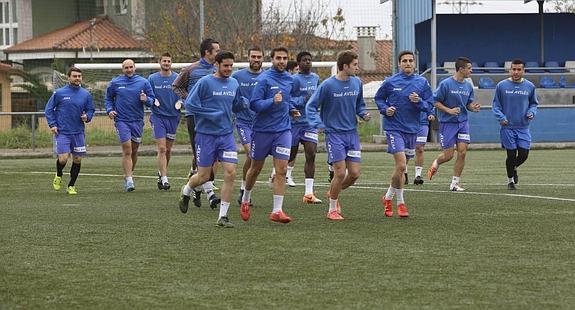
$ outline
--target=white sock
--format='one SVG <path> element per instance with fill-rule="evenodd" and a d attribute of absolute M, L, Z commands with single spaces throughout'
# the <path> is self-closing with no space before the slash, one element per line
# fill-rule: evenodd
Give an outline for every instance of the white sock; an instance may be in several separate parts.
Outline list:
<path fill-rule="evenodd" d="M 415 166 L 415 177 L 421 176 L 419 177 L 421 177 L 423 169 L 423 167 L 419 166 Z"/>
<path fill-rule="evenodd" d="M 397 195 L 397 205 L 402 204 L 404 204 L 403 190 L 404 192 L 403 188 L 399 189 L 395 189 L 395 191 Z"/>
<path fill-rule="evenodd" d="M 213 181 L 208 181 L 206 182 L 202 185 L 202 186 L 205 192 L 208 193 L 209 191 L 213 191 L 213 186 L 214 188 Z"/>
<path fill-rule="evenodd" d="M 185 196 L 190 196 L 192 191 L 192 188 L 188 185 L 190 184 L 186 184 L 183 189 L 182 192 Z"/>
<path fill-rule="evenodd" d="M 286 178 L 291 178 L 292 176 L 292 172 L 294 168 L 295 167 L 292 167 L 288 166 L 287 169 Z"/>
<path fill-rule="evenodd" d="M 273 178 L 274 177 L 276 173 L 275 168 L 272 168 L 272 172 L 271 173 L 270 178 Z"/>
<path fill-rule="evenodd" d="M 436 158 L 432 163 L 432 166 L 438 170 L 439 168 L 439 164 Z"/>
<path fill-rule="evenodd" d="M 244 192 L 242 198 L 242 202 L 249 202 L 251 198 L 251 190 L 244 189 Z"/>
<path fill-rule="evenodd" d="M 404 171 L 404 174 L 407 174 L 408 172 L 408 166 L 407 163 Z"/>
<path fill-rule="evenodd" d="M 396 192 L 396 189 L 394 188 L 390 185 L 387 192 L 386 191 L 385 198 L 387 200 L 392 200 Z"/>
<path fill-rule="evenodd" d="M 168 177 L 166 176 L 162 176 L 161 178 L 161 182 L 164 183 L 168 183 Z"/>
<path fill-rule="evenodd" d="M 329 201 L 329 212 L 336 211 L 337 209 L 337 200 L 338 202 L 337 198 L 336 200 L 330 198 Z"/>
<path fill-rule="evenodd" d="M 243 190 L 245 190 L 245 180 L 243 180 L 241 184 L 241 185 L 240 189 Z"/>
<path fill-rule="evenodd" d="M 508 183 L 514 183 L 514 178 L 512 177 L 510 178 L 508 178 Z"/>
<path fill-rule="evenodd" d="M 305 181 L 305 195 L 312 194 L 313 194 L 314 179 L 312 178 L 306 178 Z"/>
<path fill-rule="evenodd" d="M 453 176 L 452 179 L 451 185 L 452 183 L 452 185 L 459 184 L 460 178 L 461 177 Z"/>
<path fill-rule="evenodd" d="M 227 216 L 227 214 L 230 204 L 230 202 L 226 202 L 222 201 L 220 204 L 219 214 L 219 218 Z"/>
<path fill-rule="evenodd" d="M 328 171 L 333 172 L 334 170 L 333 171 L 333 166 L 332 165 L 328 165 Z"/>
<path fill-rule="evenodd" d="M 273 208 L 272 212 L 275 213 L 283 210 L 282 209 L 282 208 L 284 196 L 282 195 L 273 195 Z"/>
<path fill-rule="evenodd" d="M 131 176 L 127 177 L 125 177 L 126 182 L 133 182 L 133 177 Z"/>

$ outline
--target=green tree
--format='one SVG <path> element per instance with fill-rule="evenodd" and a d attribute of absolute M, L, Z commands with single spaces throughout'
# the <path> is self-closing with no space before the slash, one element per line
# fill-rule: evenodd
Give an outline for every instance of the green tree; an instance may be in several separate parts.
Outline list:
<path fill-rule="evenodd" d="M 553 0 L 552 3 L 554 11 L 564 13 L 575 13 L 575 0 Z"/>

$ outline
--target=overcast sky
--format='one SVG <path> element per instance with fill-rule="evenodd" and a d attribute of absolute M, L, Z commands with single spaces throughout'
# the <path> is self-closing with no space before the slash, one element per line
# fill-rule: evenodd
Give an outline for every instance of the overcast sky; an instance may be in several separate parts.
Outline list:
<path fill-rule="evenodd" d="M 304 6 L 313 5 L 319 3 L 325 3 L 330 16 L 334 15 L 338 7 L 342 8 L 344 17 L 346 20 L 346 34 L 349 40 L 356 37 L 353 26 L 379 26 L 377 37 L 378 39 L 391 38 L 391 1 L 384 4 L 380 4 L 380 0 L 295 0 L 299 3 L 301 1 Z M 464 12 L 473 13 L 538 13 L 537 1 L 525 4 L 523 0 L 515 0 L 511 1 L 499 0 L 455 1 L 437 0 L 437 14 L 453 14 L 459 11 L 459 5 L 452 5 L 453 2 L 474 3 L 467 6 L 463 5 L 461 8 Z M 267 8 L 272 2 L 286 9 L 295 1 L 293 0 L 263 0 L 263 9 Z M 549 9 L 551 5 L 546 3 L 545 10 Z"/>

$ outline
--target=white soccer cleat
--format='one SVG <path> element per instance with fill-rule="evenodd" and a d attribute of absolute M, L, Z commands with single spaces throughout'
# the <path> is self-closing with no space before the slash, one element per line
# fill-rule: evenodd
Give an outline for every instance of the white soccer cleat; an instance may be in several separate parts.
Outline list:
<path fill-rule="evenodd" d="M 450 190 L 452 191 L 461 192 L 466 190 L 458 184 L 451 184 L 450 186 Z"/>
<path fill-rule="evenodd" d="M 294 182 L 292 177 L 286 177 L 286 183 L 287 183 L 289 187 L 295 187 L 296 185 L 296 183 Z"/>

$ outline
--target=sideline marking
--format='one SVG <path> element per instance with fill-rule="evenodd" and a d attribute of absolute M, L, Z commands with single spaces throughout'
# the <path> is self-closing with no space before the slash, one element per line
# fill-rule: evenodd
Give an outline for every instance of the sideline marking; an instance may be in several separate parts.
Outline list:
<path fill-rule="evenodd" d="M 511 197 L 527 198 L 562 201 L 575 202 L 575 199 L 532 195 L 528 195 L 504 193 L 492 193 L 468 191 L 460 192 L 453 192 L 445 190 L 412 189 L 404 188 L 404 190 L 414 192 L 446 193 L 458 195 L 487 195 Z M 43 172 L 39 171 L 21 172 L 20 171 L 12 172 L 0 171 L 0 174 L 54 174 L 54 172 Z M 82 173 L 82 176 L 114 177 L 123 177 L 123 175 L 111 174 Z M 360 185 L 354 185 L 353 188 L 376 190 L 386 190 L 386 188 Z M 133 176 L 136 178 L 140 178 L 157 179 L 157 176 Z M 316 183 L 315 186 L 328 187 L 329 183 Z M 170 177 L 173 179 L 178 179 L 185 180 L 188 178 L 180 177 Z M 540 184 L 547 186 L 559 186 L 559 184 Z M 257 181 L 257 183 L 263 184 L 267 184 L 267 181 Z M 221 182 L 224 180 L 215 179 Z M 376 183 L 367 183 L 371 185 Z M 537 186 L 537 183 L 532 185 Z M 567 184 L 571 186 L 572 184 Z"/>

